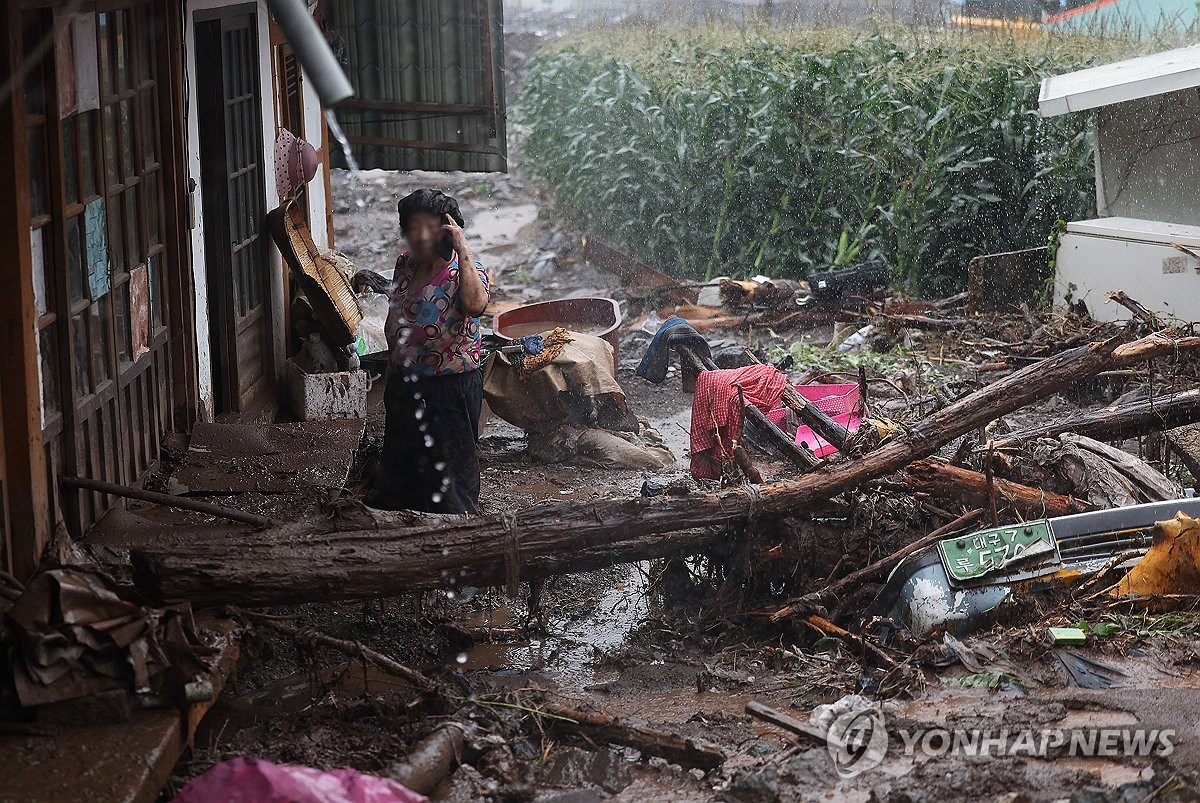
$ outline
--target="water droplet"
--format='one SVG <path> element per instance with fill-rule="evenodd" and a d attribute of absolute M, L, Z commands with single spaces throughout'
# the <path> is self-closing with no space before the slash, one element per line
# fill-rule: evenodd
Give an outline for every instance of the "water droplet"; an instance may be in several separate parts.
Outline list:
<path fill-rule="evenodd" d="M 463 652 L 456 655 L 456 662 L 459 664 L 465 664 L 468 658 L 467 653 Z"/>
<path fill-rule="evenodd" d="M 357 163 L 353 155 L 349 141 L 341 127 L 333 109 L 328 109 L 325 113 L 328 128 L 341 147 L 348 168 L 352 176 L 358 172 L 359 168 Z"/>
<path fill-rule="evenodd" d="M 441 502 L 443 498 L 443 494 L 436 492 L 431 495 L 431 500 L 435 505 Z"/>
<path fill-rule="evenodd" d="M 442 550 L 442 555 L 445 556 L 449 556 L 450 552 L 449 548 L 445 546 Z"/>
<path fill-rule="evenodd" d="M 423 419 L 424 415 L 424 408 L 417 408 L 414 412 L 414 416 L 415 420 L 419 421 Z"/>
<path fill-rule="evenodd" d="M 443 461 L 438 461 L 434 466 L 435 470 L 440 472 L 445 470 L 447 464 Z"/>
<path fill-rule="evenodd" d="M 432 448 L 434 445 L 434 441 L 432 437 L 427 434 L 424 439 L 424 444 L 426 448 Z"/>

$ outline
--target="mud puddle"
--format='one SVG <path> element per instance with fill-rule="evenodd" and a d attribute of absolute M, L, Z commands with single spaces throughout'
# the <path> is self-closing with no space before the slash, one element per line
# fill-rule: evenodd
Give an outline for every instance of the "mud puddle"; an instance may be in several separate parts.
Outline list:
<path fill-rule="evenodd" d="M 537 671 L 560 687 L 581 691 L 598 680 L 597 661 L 624 646 L 631 633 L 649 617 L 652 604 L 648 579 L 649 564 L 620 565 L 605 573 L 594 601 L 584 610 L 572 610 L 549 599 L 542 605 L 547 624 L 545 635 L 539 635 L 532 629 L 528 631 L 533 637 L 516 640 L 505 638 L 520 630 L 525 620 L 521 612 L 507 605 L 484 609 L 455 622 L 462 627 L 477 630 L 498 630 L 501 638 L 477 644 L 453 657 L 453 665 L 465 672 L 483 671 L 502 673 Z"/>

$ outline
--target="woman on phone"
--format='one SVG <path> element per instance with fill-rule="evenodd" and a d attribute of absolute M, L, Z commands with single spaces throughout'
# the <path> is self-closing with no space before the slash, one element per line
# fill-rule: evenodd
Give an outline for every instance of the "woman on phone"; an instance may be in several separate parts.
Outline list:
<path fill-rule="evenodd" d="M 398 206 L 400 228 L 409 248 L 397 260 L 386 331 L 390 357 L 385 397 L 386 421 L 380 501 L 389 507 L 435 512 L 478 513 L 480 475 L 476 440 L 482 401 L 480 317 L 490 302 L 489 278 L 483 265 L 475 260 L 462 229 L 465 223 L 456 200 L 435 189 L 421 189 L 403 198 Z"/>

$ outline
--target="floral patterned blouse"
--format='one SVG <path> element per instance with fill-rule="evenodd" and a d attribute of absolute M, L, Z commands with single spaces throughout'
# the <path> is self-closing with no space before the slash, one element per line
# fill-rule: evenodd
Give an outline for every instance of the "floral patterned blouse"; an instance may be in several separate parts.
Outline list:
<path fill-rule="evenodd" d="M 391 371 L 398 375 L 405 373 L 425 377 L 469 372 L 478 369 L 481 359 L 481 339 L 479 318 L 462 314 L 459 293 L 460 268 L 457 252 L 446 266 L 433 276 L 423 288 L 412 288 L 414 268 L 407 252 L 398 258 L 394 275 L 395 286 L 392 293 L 385 330 L 390 352 Z M 487 272 L 482 263 L 476 261 L 474 267 L 478 272 L 490 300 L 491 293 Z"/>

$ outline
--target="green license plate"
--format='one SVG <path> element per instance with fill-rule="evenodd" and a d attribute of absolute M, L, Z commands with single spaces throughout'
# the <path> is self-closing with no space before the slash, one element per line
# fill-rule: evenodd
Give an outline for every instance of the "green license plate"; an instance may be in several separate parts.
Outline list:
<path fill-rule="evenodd" d="M 1057 544 L 1047 521 L 1041 520 L 1020 525 L 983 530 L 970 535 L 943 540 L 938 545 L 939 554 L 948 575 L 952 581 L 962 583 L 980 579 L 1018 563 L 1040 556 L 1045 556 L 1057 552 Z"/>

